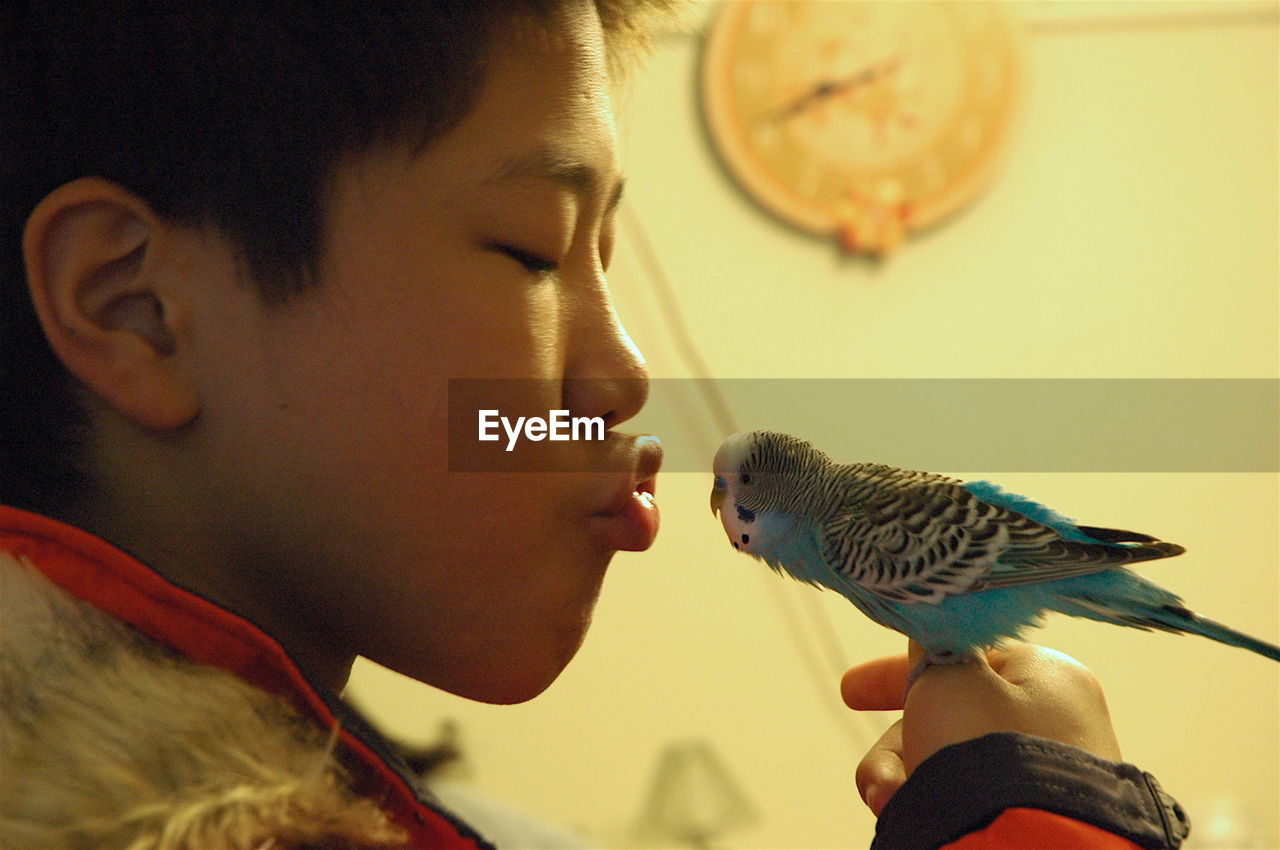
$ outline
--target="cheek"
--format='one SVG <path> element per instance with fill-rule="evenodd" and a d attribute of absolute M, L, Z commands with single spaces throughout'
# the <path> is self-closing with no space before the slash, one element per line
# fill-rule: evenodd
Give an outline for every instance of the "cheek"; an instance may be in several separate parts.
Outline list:
<path fill-rule="evenodd" d="M 262 393 L 280 430 L 313 442 L 307 447 L 341 468 L 359 464 L 365 476 L 399 478 L 411 482 L 414 473 L 437 474 L 447 468 L 450 378 L 543 378 L 549 381 L 495 385 L 498 395 L 485 399 L 484 407 L 545 413 L 559 402 L 562 357 L 557 306 L 553 286 L 519 297 L 484 299 L 482 286 L 464 286 L 465 295 L 422 303 L 422 299 L 369 298 L 273 333 L 259 368 L 266 376 Z M 470 411 L 472 431 L 480 405 Z M 416 469 L 424 459 L 431 461 L 426 469 Z"/>
<path fill-rule="evenodd" d="M 608 553 L 593 551 L 560 524 L 554 513 L 501 488 L 499 480 L 483 482 L 476 475 L 477 481 L 449 493 L 450 516 L 420 544 L 429 553 L 424 558 L 394 558 L 384 565 L 400 573 L 393 604 L 376 612 L 377 627 L 370 630 L 376 643 L 364 651 L 375 660 L 418 679 L 469 698 L 498 703 L 520 702 L 534 697 L 549 685 L 576 654 L 586 633 L 609 558 Z M 505 501 L 508 508 L 493 512 L 492 504 Z"/>
<path fill-rule="evenodd" d="M 591 539 L 587 513 L 576 493 L 565 489 L 565 475 L 528 473 L 425 473 L 414 486 L 387 488 L 359 501 L 347 523 L 358 528 L 345 532 L 368 534 L 379 552 L 377 570 L 388 572 L 388 592 L 397 585 L 411 589 L 419 603 L 439 604 L 467 611 L 478 620 L 525 620 L 530 627 L 559 618 L 592 599 L 610 555 Z M 416 476 L 410 463 L 396 471 Z"/>
<path fill-rule="evenodd" d="M 554 377 L 562 325 L 559 287 L 549 282 L 536 280 L 519 268 L 515 262 L 460 231 L 433 229 L 424 223 L 422 234 L 409 227 L 380 251 L 367 248 L 336 258 L 326 278 L 328 312 L 321 333 L 344 337 L 345 351 L 387 371 L 392 382 L 398 374 L 447 378 L 476 377 Z"/>

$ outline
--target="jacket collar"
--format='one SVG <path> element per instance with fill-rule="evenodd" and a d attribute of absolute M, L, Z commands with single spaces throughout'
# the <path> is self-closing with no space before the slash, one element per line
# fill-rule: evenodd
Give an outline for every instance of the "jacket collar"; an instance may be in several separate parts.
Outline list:
<path fill-rule="evenodd" d="M 302 712 L 327 730 L 339 725 L 339 736 L 356 767 L 361 793 L 378 798 L 386 810 L 412 834 L 413 846 L 490 847 L 469 828 L 435 807 L 421 793 L 391 746 L 337 695 L 311 682 L 275 640 L 244 618 L 170 582 L 128 553 L 85 531 L 41 515 L 0 505 L 0 549 L 28 562 L 55 585 L 196 662 L 224 669 L 265 691 L 286 697 Z"/>

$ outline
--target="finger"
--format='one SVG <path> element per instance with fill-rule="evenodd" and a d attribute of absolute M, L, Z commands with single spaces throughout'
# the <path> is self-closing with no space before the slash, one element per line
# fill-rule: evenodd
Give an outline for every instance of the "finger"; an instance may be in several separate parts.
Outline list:
<path fill-rule="evenodd" d="M 892 795 L 905 783 L 906 774 L 902 756 L 902 722 L 900 719 L 888 728 L 859 764 L 855 777 L 860 796 L 877 818 Z"/>
<path fill-rule="evenodd" d="M 845 673 L 841 681 L 841 695 L 847 706 L 857 710 L 898 710 L 902 709 L 906 678 L 912 664 L 906 655 L 899 655 L 879 658 L 856 665 Z"/>

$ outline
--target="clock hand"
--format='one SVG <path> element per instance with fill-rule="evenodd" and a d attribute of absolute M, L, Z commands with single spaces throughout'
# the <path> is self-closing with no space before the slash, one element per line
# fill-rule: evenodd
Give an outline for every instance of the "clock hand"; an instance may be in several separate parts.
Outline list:
<path fill-rule="evenodd" d="M 780 122 L 789 120 L 809 109 L 816 103 L 871 83 L 897 69 L 900 63 L 899 58 L 895 56 L 877 65 L 872 65 L 846 77 L 833 80 L 821 80 L 803 94 L 773 112 L 772 120 Z"/>

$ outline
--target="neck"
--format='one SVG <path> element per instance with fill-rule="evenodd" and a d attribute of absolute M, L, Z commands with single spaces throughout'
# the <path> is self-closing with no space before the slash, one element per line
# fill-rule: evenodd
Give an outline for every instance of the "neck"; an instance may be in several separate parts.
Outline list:
<path fill-rule="evenodd" d="M 309 678 L 339 693 L 345 686 L 356 655 L 337 642 L 309 608 L 306 578 L 286 566 L 297 561 L 270 546 L 243 542 L 248 535 L 237 535 L 237 511 L 224 509 L 173 484 L 177 476 L 167 476 L 140 455 L 113 458 L 110 466 L 101 459 L 97 468 L 111 470 L 101 479 L 120 483 L 114 491 L 101 492 L 72 514 L 61 518 L 99 536 L 133 555 L 172 583 L 252 622 L 279 643 Z"/>

